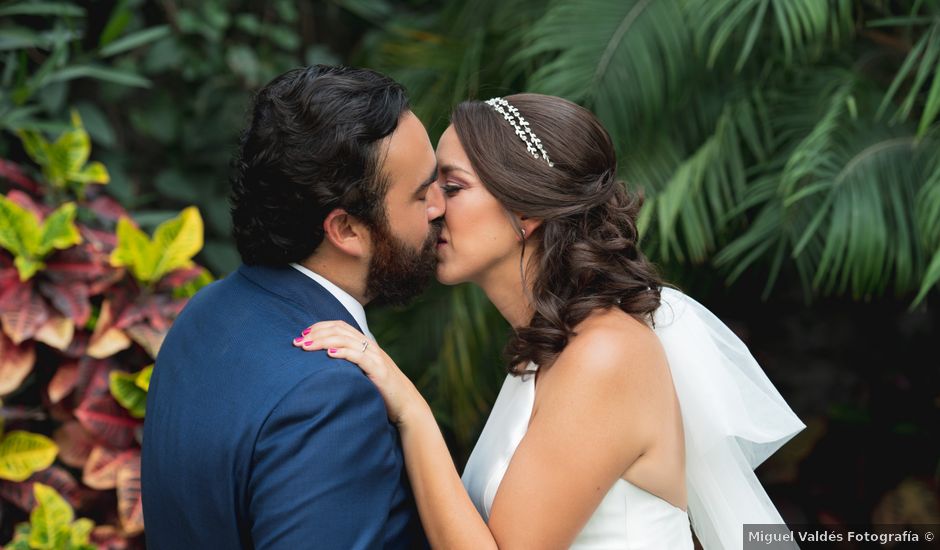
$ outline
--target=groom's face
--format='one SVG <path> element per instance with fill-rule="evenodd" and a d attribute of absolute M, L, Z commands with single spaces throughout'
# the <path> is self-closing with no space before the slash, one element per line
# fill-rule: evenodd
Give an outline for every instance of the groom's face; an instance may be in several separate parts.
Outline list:
<path fill-rule="evenodd" d="M 395 132 L 387 138 L 384 147 L 380 149 L 382 174 L 388 181 L 388 188 L 384 201 L 384 216 L 378 220 L 371 232 L 371 254 L 365 292 L 372 303 L 403 304 L 424 290 L 435 272 L 437 262 L 435 249 L 444 212 L 444 199 L 439 186 L 433 184 L 437 177 L 436 158 L 425 128 L 413 113 L 407 111 L 401 118 Z"/>

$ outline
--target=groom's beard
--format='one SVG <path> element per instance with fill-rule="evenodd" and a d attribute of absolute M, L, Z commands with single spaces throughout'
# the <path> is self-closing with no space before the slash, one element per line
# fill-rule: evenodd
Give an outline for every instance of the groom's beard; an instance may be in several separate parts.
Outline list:
<path fill-rule="evenodd" d="M 386 220 L 379 220 L 372 232 L 375 251 L 370 261 L 366 285 L 366 293 L 370 300 L 369 304 L 401 306 L 405 305 L 412 299 L 425 290 L 436 271 L 437 264 L 436 245 L 442 229 L 442 219 L 432 221 L 427 239 L 420 248 L 416 249 L 397 238 L 392 234 Z"/>

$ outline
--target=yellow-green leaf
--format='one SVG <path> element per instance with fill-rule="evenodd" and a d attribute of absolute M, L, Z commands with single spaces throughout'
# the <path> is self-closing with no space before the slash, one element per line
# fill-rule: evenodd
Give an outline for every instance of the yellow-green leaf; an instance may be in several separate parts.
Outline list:
<path fill-rule="evenodd" d="M 89 135 L 84 128 L 80 117 L 77 112 L 72 110 L 72 129 L 64 131 L 52 146 L 53 150 L 56 152 L 55 161 L 60 163 L 59 170 L 68 176 L 78 173 L 88 160 L 91 150 L 91 143 Z"/>
<path fill-rule="evenodd" d="M 36 254 L 41 257 L 53 249 L 66 249 L 81 242 L 82 238 L 74 222 L 76 207 L 74 203 L 70 202 L 62 205 L 48 216 L 42 226 L 40 240 Z"/>
<path fill-rule="evenodd" d="M 131 415 L 137 418 L 141 418 L 145 417 L 147 391 L 138 386 L 136 382 L 138 375 L 137 373 L 127 373 L 119 371 L 111 371 L 109 382 L 110 391 L 115 400 L 129 411 Z"/>
<path fill-rule="evenodd" d="M 76 546 L 88 544 L 90 539 L 90 535 L 96 524 L 91 520 L 87 518 L 80 518 L 73 523 L 71 527 L 71 536 L 70 541 L 73 547 Z"/>
<path fill-rule="evenodd" d="M 0 246 L 6 249 L 16 256 L 30 256 L 39 242 L 40 228 L 39 220 L 35 214 L 12 201 L 5 196 L 0 195 Z"/>
<path fill-rule="evenodd" d="M 39 483 L 34 483 L 34 492 L 37 505 L 30 514 L 31 530 L 29 542 L 33 548 L 42 549 L 53 549 L 64 548 L 70 537 L 70 526 L 74 517 L 74 512 L 70 505 L 53 488 Z"/>
<path fill-rule="evenodd" d="M 110 262 L 113 267 L 127 266 L 136 279 L 143 282 L 150 282 L 157 262 L 152 244 L 146 234 L 142 231 L 128 218 L 122 217 L 119 221 L 117 227 L 118 244 L 110 256 Z"/>
<path fill-rule="evenodd" d="M 70 180 L 86 184 L 90 183 L 107 184 L 110 180 L 110 176 L 105 166 L 100 162 L 95 161 L 90 163 L 84 167 L 81 171 L 70 174 Z"/>
<path fill-rule="evenodd" d="M 43 470 L 52 465 L 58 452 L 58 447 L 52 440 L 42 435 L 23 431 L 11 431 L 3 436 L 0 440 L 0 478 L 12 481 L 24 481 L 35 472 Z"/>
<path fill-rule="evenodd" d="M 177 269 L 191 265 L 191 259 L 203 248 L 203 221 L 196 207 L 192 206 L 186 208 L 176 217 L 161 224 L 154 233 L 154 245 L 159 258 L 153 273 L 153 281 L 157 281 L 165 275 Z"/>
<path fill-rule="evenodd" d="M 150 365 L 141 370 L 137 375 L 135 379 L 135 383 L 137 386 L 145 391 L 149 391 L 149 386 L 152 373 L 154 365 Z"/>
<path fill-rule="evenodd" d="M 30 258 L 26 256 L 16 256 L 14 260 L 14 264 L 18 271 L 20 280 L 24 282 L 28 280 L 40 270 L 45 267 L 44 262 Z"/>
<path fill-rule="evenodd" d="M 49 162 L 49 144 L 45 139 L 40 132 L 29 130 L 18 130 L 17 133 L 26 152 L 30 158 L 40 166 L 46 166 Z"/>

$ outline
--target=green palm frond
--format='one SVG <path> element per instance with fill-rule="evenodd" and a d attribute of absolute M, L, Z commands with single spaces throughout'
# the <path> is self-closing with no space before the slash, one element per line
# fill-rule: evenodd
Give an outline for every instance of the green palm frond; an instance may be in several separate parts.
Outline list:
<path fill-rule="evenodd" d="M 435 15 L 422 17 L 409 13 L 398 15 L 370 37 L 362 63 L 391 75 L 408 89 L 415 112 L 426 123 L 433 138 L 446 127 L 451 109 L 460 101 L 490 93 L 502 95 L 521 89 L 520 67 L 508 68 L 505 61 L 518 46 L 518 28 L 524 28 L 545 10 L 541 5 L 523 0 L 486 0 L 474 3 L 451 2 Z"/>
<path fill-rule="evenodd" d="M 934 14 L 927 16 L 916 16 L 874 21 L 870 25 L 897 24 L 919 29 L 923 24 L 922 33 L 911 49 L 896 75 L 876 114 L 879 118 L 883 115 L 904 84 L 913 76 L 906 95 L 894 113 L 893 120 L 909 120 L 913 113 L 921 111 L 917 135 L 923 137 L 940 114 L 940 3 L 927 3 L 934 8 Z M 926 97 L 921 96 L 926 90 Z"/>
<path fill-rule="evenodd" d="M 659 185 L 653 179 L 651 190 L 638 223 L 641 234 L 646 234 L 648 229 L 654 229 L 660 260 L 675 258 L 681 261 L 687 258 L 694 262 L 702 262 L 716 249 L 720 231 L 731 221 L 733 210 L 740 204 L 748 184 L 747 165 L 751 158 L 765 158 L 769 144 L 765 129 L 766 124 L 759 94 L 755 92 L 749 97 L 724 105 L 710 133 L 687 156 L 676 163 L 667 179 Z M 636 164 L 643 164 L 643 159 L 637 159 Z"/>
<path fill-rule="evenodd" d="M 837 42 L 850 34 L 852 26 L 851 0 L 712 0 L 689 3 L 692 19 L 697 22 L 696 43 L 703 52 L 707 51 L 707 63 L 709 67 L 714 67 L 722 54 L 730 50 L 734 57 L 734 70 L 739 73 L 757 46 L 772 51 L 783 50 L 783 57 L 787 65 L 792 64 L 797 57 L 816 57 L 822 50 L 827 38 L 831 37 Z"/>
<path fill-rule="evenodd" d="M 940 283 L 940 157 L 937 153 L 940 148 L 940 135 L 928 136 L 921 148 L 925 158 L 923 158 L 925 183 L 918 193 L 915 203 L 914 219 L 919 232 L 924 250 L 932 257 L 923 277 L 919 291 L 912 304 L 913 307 L 922 302 L 931 288 Z"/>
<path fill-rule="evenodd" d="M 577 2 L 557 2 L 525 33 L 524 41 L 527 45 L 516 54 L 513 61 L 541 64 L 528 81 L 530 91 L 560 96 L 591 108 L 605 125 L 617 144 L 627 143 L 640 122 L 650 120 L 683 91 L 682 83 L 690 68 L 692 59 L 691 32 L 677 0 L 584 0 Z"/>
<path fill-rule="evenodd" d="M 824 70 L 812 74 L 789 89 L 778 90 L 774 115 L 775 133 L 785 152 L 785 160 L 777 176 L 775 193 L 761 209 L 752 225 L 715 258 L 716 264 L 731 269 L 732 278 L 760 257 L 770 260 L 772 281 L 776 278 L 787 260 L 795 267 L 808 293 L 850 293 L 858 299 L 884 293 L 890 284 L 900 291 L 917 287 L 924 263 L 919 235 L 910 214 L 915 208 L 915 198 L 924 184 L 923 166 L 930 147 L 916 138 L 912 129 L 901 125 L 889 126 L 874 122 L 872 114 L 881 96 L 845 70 Z M 764 185 L 751 187 L 765 198 L 772 179 Z"/>

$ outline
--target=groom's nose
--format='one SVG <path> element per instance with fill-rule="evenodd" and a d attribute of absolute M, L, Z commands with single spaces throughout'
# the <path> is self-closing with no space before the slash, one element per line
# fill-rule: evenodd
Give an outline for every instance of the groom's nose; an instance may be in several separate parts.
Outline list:
<path fill-rule="evenodd" d="M 432 183 L 429 188 L 426 196 L 428 221 L 432 221 L 436 219 L 440 218 L 444 215 L 446 207 L 446 202 L 441 187 L 435 183 Z"/>

